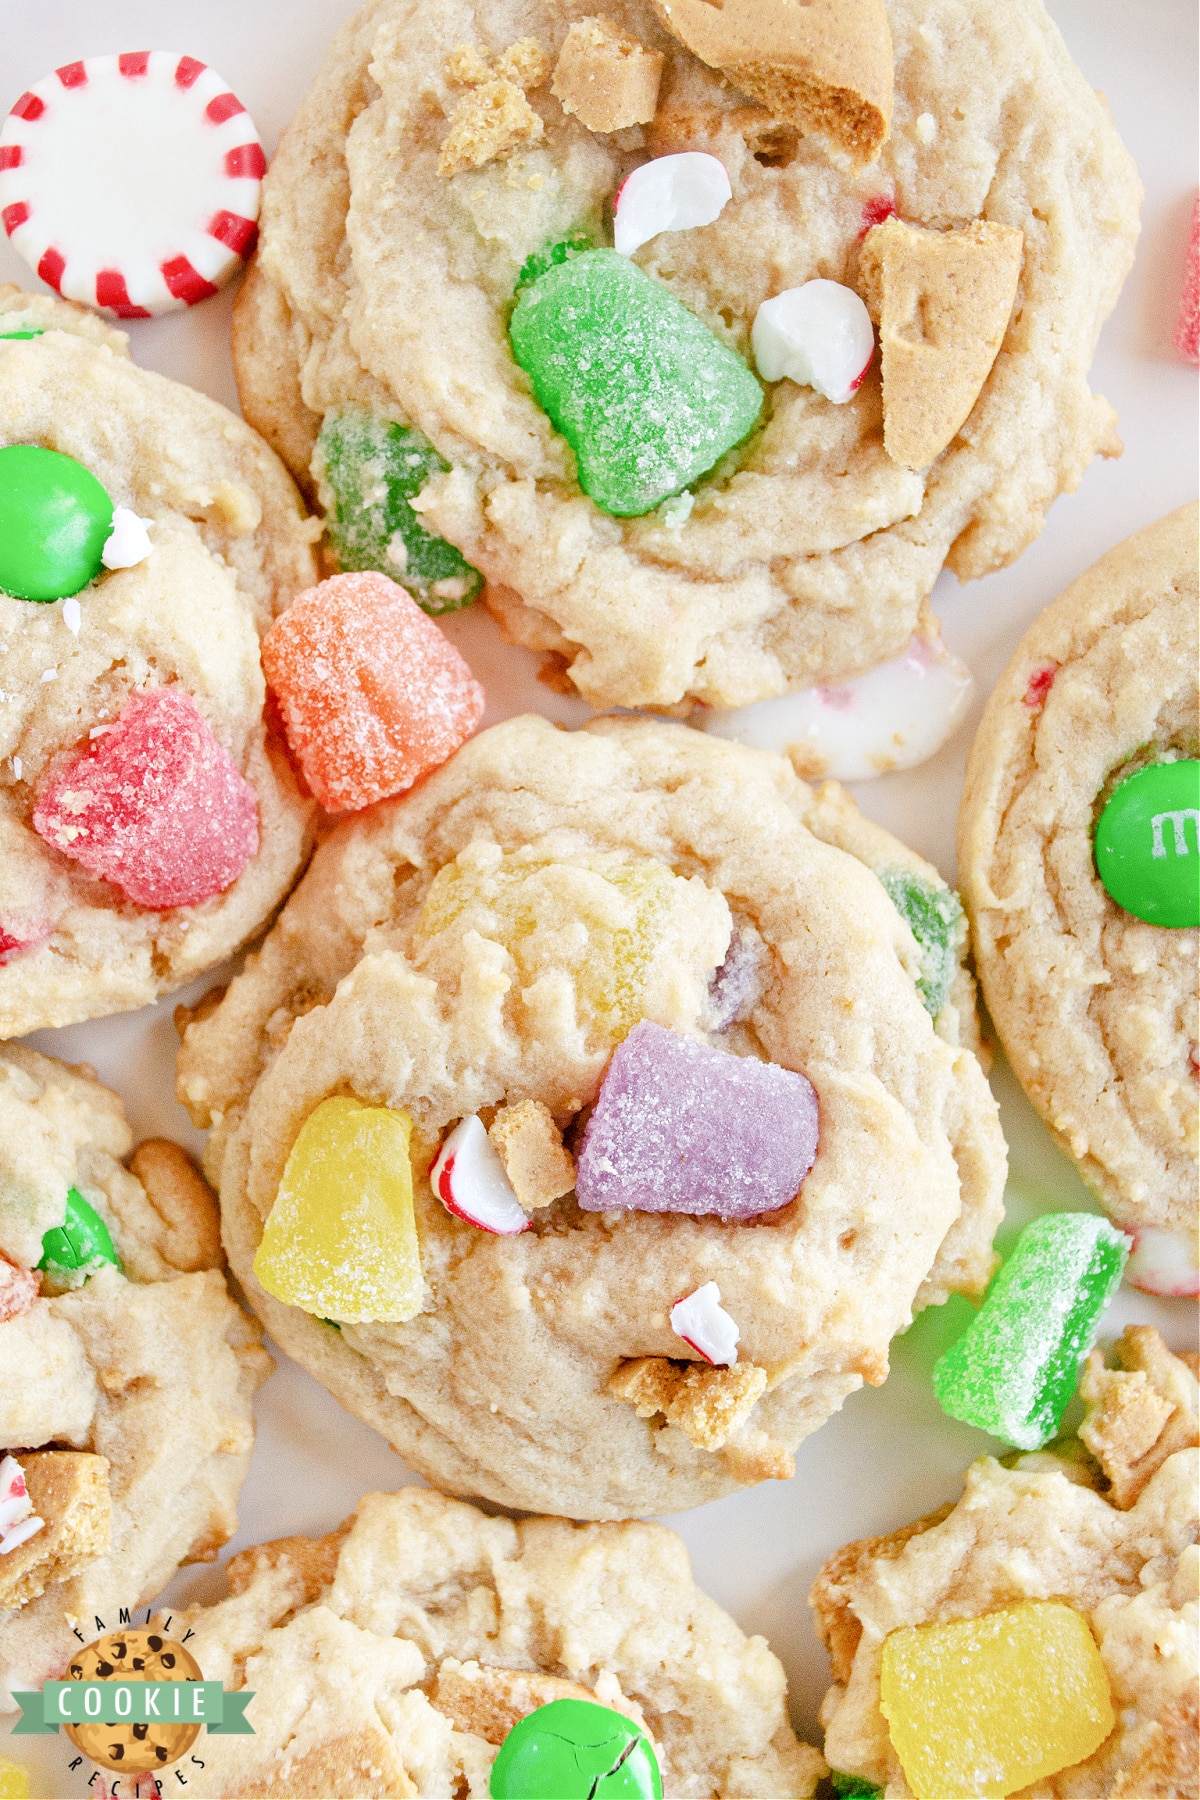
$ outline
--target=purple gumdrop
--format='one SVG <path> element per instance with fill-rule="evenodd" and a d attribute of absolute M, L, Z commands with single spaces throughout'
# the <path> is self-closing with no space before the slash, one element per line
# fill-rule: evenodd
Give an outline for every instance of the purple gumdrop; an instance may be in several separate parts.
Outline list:
<path fill-rule="evenodd" d="M 643 1020 L 616 1049 L 588 1124 L 577 1166 L 576 1198 L 581 1209 L 595 1211 L 629 1209 L 746 1219 L 791 1202 L 813 1162 L 818 1144 L 818 1108 L 815 1092 L 804 1075 L 703 1044 Z"/>
<path fill-rule="evenodd" d="M 750 1014 L 761 997 L 765 984 L 767 955 L 763 940 L 756 930 L 735 918 L 725 959 L 715 971 L 709 983 L 709 1026 L 720 1033 Z"/>

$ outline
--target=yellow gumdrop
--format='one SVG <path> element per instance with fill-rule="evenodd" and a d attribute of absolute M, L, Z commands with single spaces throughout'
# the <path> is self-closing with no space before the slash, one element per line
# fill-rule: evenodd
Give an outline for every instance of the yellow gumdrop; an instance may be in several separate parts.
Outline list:
<path fill-rule="evenodd" d="M 337 1097 L 324 1100 L 305 1121 L 291 1152 L 252 1267 L 259 1281 L 274 1297 L 326 1319 L 347 1323 L 407 1321 L 419 1311 L 422 1299 L 422 1275 L 414 1214 L 412 1174 L 409 1150 L 412 1122 L 407 1112 L 367 1105 L 353 1098 Z"/>
<path fill-rule="evenodd" d="M 520 852 L 464 859 L 444 866 L 431 883 L 417 928 L 426 939 L 455 926 L 474 929 L 502 944 L 514 958 L 524 982 L 534 981 L 551 964 L 569 969 L 581 1022 L 615 1044 L 643 1017 L 643 996 L 650 968 L 671 925 L 673 908 L 686 883 L 661 862 L 649 859 L 623 862 L 613 856 L 562 864 Z"/>
<path fill-rule="evenodd" d="M 881 1708 L 907 1781 L 918 1800 L 975 1800 L 975 1796 L 1002 1798 L 1089 1757 L 1115 1726 L 1107 1673 L 1085 1618 L 1064 1603 L 1033 1601 L 974 1618 L 897 1629 L 884 1640 L 881 1667 Z"/>
<path fill-rule="evenodd" d="M 27 1800 L 30 1792 L 27 1773 L 24 1768 L 0 1757 L 0 1800 Z"/>

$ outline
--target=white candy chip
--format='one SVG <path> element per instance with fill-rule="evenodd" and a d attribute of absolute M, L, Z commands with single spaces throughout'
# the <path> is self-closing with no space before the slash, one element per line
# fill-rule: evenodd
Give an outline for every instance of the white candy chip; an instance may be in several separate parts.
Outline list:
<path fill-rule="evenodd" d="M 32 1503 L 28 1495 L 23 1470 L 19 1462 L 12 1456 L 5 1456 L 0 1463 L 0 1555 L 8 1554 L 44 1528 L 45 1521 L 33 1513 Z"/>
<path fill-rule="evenodd" d="M 110 570 L 124 569 L 137 565 L 148 558 L 153 548 L 147 531 L 151 521 L 142 519 L 129 509 L 119 505 L 114 509 L 112 530 L 102 550 L 102 563 Z"/>
<path fill-rule="evenodd" d="M 729 1367 L 737 1363 L 737 1346 L 740 1334 L 737 1324 L 720 1305 L 720 1290 L 716 1283 L 708 1282 L 675 1304 L 669 1313 L 672 1330 L 712 1365 Z"/>
<path fill-rule="evenodd" d="M 1135 1233 L 1134 1248 L 1129 1258 L 1125 1273 L 1129 1283 L 1142 1291 L 1162 1296 L 1179 1297 L 1196 1297 L 1200 1292 L 1200 1270 L 1194 1236 L 1161 1228 L 1146 1228 Z"/>
<path fill-rule="evenodd" d="M 82 614 L 80 604 L 76 596 L 69 596 L 62 602 L 62 616 L 63 622 L 73 635 L 78 636 L 80 631 L 82 620 Z"/>
<path fill-rule="evenodd" d="M 760 749 L 794 751 L 797 768 L 806 778 L 860 781 L 919 764 L 934 754 L 950 737 L 966 713 L 974 681 L 968 667 L 946 650 L 940 639 L 930 639 L 914 637 L 901 655 L 838 687 L 816 687 L 730 711 L 714 709 L 697 714 L 694 721 L 709 732 Z"/>
<path fill-rule="evenodd" d="M 852 399 L 868 369 L 874 349 L 874 331 L 864 302 L 853 290 L 833 281 L 817 279 L 773 297 L 759 307 L 752 330 L 752 347 L 760 376 L 770 384 L 786 377 L 803 386 L 809 386 L 837 405 Z"/>
<path fill-rule="evenodd" d="M 614 248 L 627 256 L 663 231 L 699 228 L 715 221 L 733 194 L 727 170 L 717 158 L 703 152 L 685 152 L 655 159 L 636 168 L 618 190 L 614 203 Z"/>
<path fill-rule="evenodd" d="M 449 1133 L 432 1168 L 429 1180 L 434 1192 L 452 1214 L 494 1235 L 513 1235 L 528 1229 L 531 1222 L 516 1198 L 501 1161 L 477 1115 L 467 1116 Z"/>

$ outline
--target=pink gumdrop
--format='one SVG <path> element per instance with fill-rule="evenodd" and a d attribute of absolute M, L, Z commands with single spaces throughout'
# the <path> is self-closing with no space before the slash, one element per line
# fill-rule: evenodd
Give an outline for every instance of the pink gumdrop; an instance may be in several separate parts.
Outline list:
<path fill-rule="evenodd" d="M 117 884 L 137 905 L 158 909 L 195 905 L 228 888 L 259 849 L 257 797 L 211 729 L 193 698 L 179 688 L 166 687 L 132 695 L 115 725 L 63 770 L 43 793 L 33 816 L 34 827 L 45 840 L 94 874 Z"/>
<path fill-rule="evenodd" d="M 616 1049 L 587 1126 L 577 1166 L 576 1199 L 583 1211 L 642 1210 L 747 1219 L 785 1205 L 794 1198 L 814 1160 L 819 1137 L 816 1093 L 803 1075 L 748 1057 L 735 1056 L 643 1020 Z"/>
<path fill-rule="evenodd" d="M 1185 267 L 1183 291 L 1174 345 L 1181 357 L 1192 362 L 1200 362 L 1200 197 L 1195 201 Z"/>

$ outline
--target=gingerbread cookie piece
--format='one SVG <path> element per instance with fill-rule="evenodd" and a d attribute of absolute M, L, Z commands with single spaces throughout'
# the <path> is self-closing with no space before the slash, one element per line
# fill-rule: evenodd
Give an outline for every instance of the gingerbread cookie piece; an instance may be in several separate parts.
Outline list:
<path fill-rule="evenodd" d="M 189 1647 L 208 1678 L 255 1690 L 246 1712 L 256 1734 L 241 1741 L 207 1738 L 203 1770 L 188 1773 L 197 1795 L 388 1792 L 427 1796 L 500 1794 L 491 1770 L 508 1733 L 538 1708 L 566 1700 L 606 1706 L 651 1739 L 666 1793 L 810 1797 L 825 1766 L 817 1753 L 796 1739 L 786 1717 L 784 1672 L 762 1638 L 748 1638 L 693 1583 L 684 1547 L 673 1533 L 653 1523 L 582 1525 L 539 1516 L 514 1522 L 411 1486 L 393 1494 L 368 1494 L 341 1531 L 322 1540 L 292 1539 L 242 1552 L 229 1563 L 230 1599 L 189 1614 Z"/>
<path fill-rule="evenodd" d="M 601 721 L 571 735 L 528 717 L 484 731 L 407 798 L 386 803 L 331 835 L 259 956 L 209 1015 L 185 1027 L 178 1090 L 196 1119 L 215 1126 L 208 1153 L 234 1269 L 277 1340 L 441 1486 L 577 1516 L 611 1517 L 697 1504 L 743 1483 L 791 1473 L 790 1451 L 861 1383 L 886 1377 L 888 1342 L 917 1306 L 986 1284 L 1005 1168 L 995 1107 L 973 1052 L 974 1008 L 958 905 L 938 877 L 831 787 L 814 794 L 781 759 L 652 721 Z M 527 1179 L 516 1152 L 534 1128 L 556 1166 L 553 1180 Z M 363 1212 L 345 1215 L 348 1158 Z M 344 1233 L 358 1245 L 348 1283 Z"/>
<path fill-rule="evenodd" d="M 1075 488 L 1092 456 L 1119 452 L 1112 409 L 1086 387 L 1095 340 L 1132 258 L 1140 190 L 1105 108 L 1069 59 L 1040 0 L 991 9 L 959 0 L 777 2 L 617 0 L 598 11 L 541 0 L 380 0 L 345 26 L 281 144 L 265 183 L 261 249 L 237 304 L 234 352 L 243 407 L 322 505 L 342 568 L 418 566 L 456 554 L 455 605 L 478 590 L 506 629 L 596 707 L 741 706 L 794 689 L 835 684 L 897 658 L 928 623 L 928 595 L 943 564 L 964 580 L 1007 564 L 1035 537 L 1056 494 Z M 1019 282 L 982 334 L 975 286 L 952 318 L 953 366 L 936 387 L 959 400 L 918 443 L 905 437 L 902 340 L 890 335 L 891 439 L 859 270 L 863 234 L 895 212 L 917 236 L 993 268 L 986 242 L 1025 243 Z M 533 35 L 555 73 L 539 86 L 506 78 L 505 103 L 528 136 L 497 159 L 438 173 L 459 107 L 496 79 L 507 52 Z M 819 281 L 839 303 L 784 320 L 787 356 L 755 361 L 755 321 Z M 650 98 L 609 103 L 610 85 L 662 58 L 655 117 L 642 125 Z M 641 211 L 631 258 L 612 255 L 614 211 Z M 923 276 L 927 307 L 945 289 Z"/>
<path fill-rule="evenodd" d="M 837 1775 L 899 1795 L 949 1789 L 912 1786 L 907 1775 L 930 1749 L 947 1758 L 966 1753 L 994 1790 L 1042 1795 L 1189 1796 L 1196 1788 L 1197 1574 L 1197 1456 L 1194 1447 L 1172 1450 L 1124 1509 L 1078 1476 L 1069 1444 L 1019 1460 L 1011 1470 L 985 1456 L 970 1467 L 960 1502 L 891 1535 L 847 1545 L 826 1564 L 809 1596 L 832 1663 L 833 1683 L 822 1706 L 826 1754 Z M 949 1643 L 957 1659 L 939 1688 L 936 1717 L 926 1715 L 923 1744 L 905 1735 L 921 1685 L 919 1653 L 928 1668 Z M 1195 1380 L 1155 1334 L 1126 1345 L 1121 1355 L 1152 1356 L 1163 1377 L 1176 1384 Z M 958 1710 L 969 1691 L 978 1697 L 969 1719 Z M 906 1665 L 911 1675 L 905 1692 L 895 1676 Z M 1037 1644 L 1036 1660 L 1021 1658 Z"/>
<path fill-rule="evenodd" d="M 156 1595 L 183 1561 L 211 1560 L 236 1527 L 236 1503 L 253 1444 L 252 1395 L 271 1369 L 257 1326 L 229 1299 L 211 1229 L 215 1206 L 195 1167 L 167 1157 L 161 1140 L 139 1158 L 147 1185 L 124 1165 L 133 1143 L 119 1100 L 84 1069 L 76 1070 L 21 1045 L 0 1046 L 0 1251 L 33 1277 L 30 1303 L 0 1325 L 0 1441 L 26 1486 L 30 1511 L 15 1527 L 30 1534 L 0 1557 L 0 1689 L 29 1688 L 58 1673 L 73 1646 L 72 1621 L 108 1616 Z"/>
<path fill-rule="evenodd" d="M 0 289 L 0 487 L 3 491 L 0 609 L 5 671 L 0 699 L 0 1038 L 137 1007 L 230 955 L 278 905 L 308 851 L 311 809 L 264 724 L 259 640 L 271 620 L 314 575 L 310 530 L 287 474 L 258 435 L 211 400 L 130 363 L 124 337 L 73 305 Z"/>
<path fill-rule="evenodd" d="M 959 826 L 959 862 L 983 992 L 1012 1066 L 1038 1112 L 1118 1224 L 1136 1237 L 1129 1278 L 1158 1292 L 1196 1293 L 1197 1174 L 1195 1137 L 1198 1028 L 1195 991 L 1199 726 L 1197 711 L 1197 509 L 1189 506 L 1158 522 L 1112 550 L 1068 588 L 1030 627 L 988 702 L 970 758 Z M 1178 892 L 1184 912 L 1164 914 L 1159 901 Z M 1135 885 L 1119 887 L 1121 869 Z"/>

